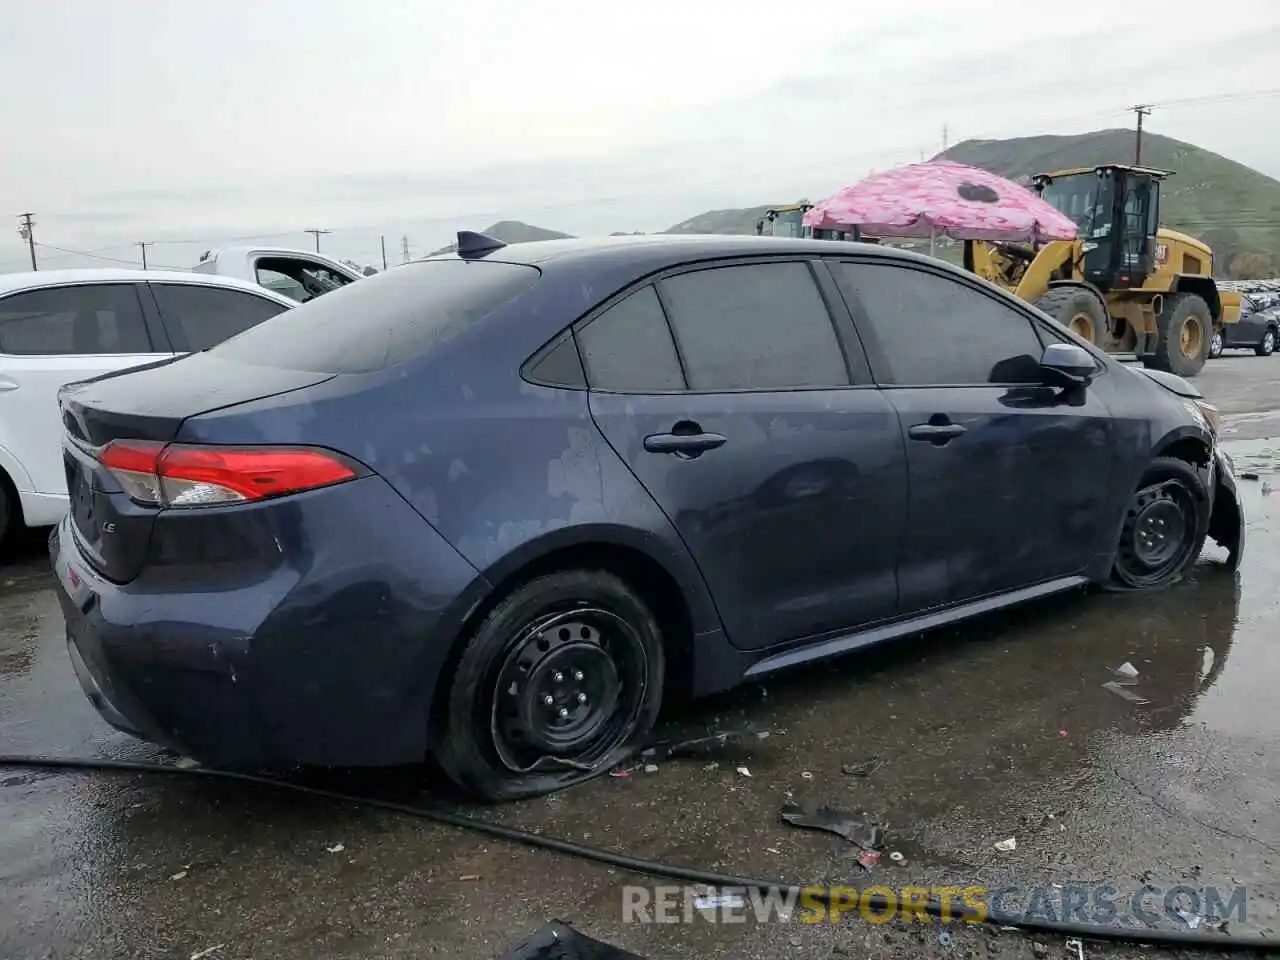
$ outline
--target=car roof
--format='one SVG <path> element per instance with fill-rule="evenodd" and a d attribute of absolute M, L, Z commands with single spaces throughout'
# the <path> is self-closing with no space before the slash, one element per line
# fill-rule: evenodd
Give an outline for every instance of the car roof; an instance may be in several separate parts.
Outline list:
<path fill-rule="evenodd" d="M 461 258 L 456 252 L 422 259 L 478 259 L 537 266 L 604 261 L 615 267 L 630 262 L 647 269 L 660 269 L 692 261 L 752 256 L 870 254 L 880 258 L 949 266 L 941 261 L 908 251 L 882 245 L 844 241 L 737 235 L 652 234 L 547 240 L 510 244 L 480 255 Z"/>
<path fill-rule="evenodd" d="M 0 296 L 30 289 L 98 283 L 139 282 L 158 282 L 230 288 L 257 294 L 292 306 L 296 305 L 294 301 L 258 284 L 230 277 L 182 271 L 106 267 L 78 269 L 30 271 L 0 274 Z"/>

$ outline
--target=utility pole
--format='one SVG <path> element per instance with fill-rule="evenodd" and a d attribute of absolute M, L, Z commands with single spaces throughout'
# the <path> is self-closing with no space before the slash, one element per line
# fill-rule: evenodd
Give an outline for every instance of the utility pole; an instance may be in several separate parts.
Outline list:
<path fill-rule="evenodd" d="M 944 122 L 942 129 L 942 149 L 944 153 L 948 148 L 949 142 L 948 131 L 948 125 Z"/>
<path fill-rule="evenodd" d="M 320 236 L 328 234 L 332 231 L 326 229 L 308 228 L 302 232 L 313 234 L 316 252 L 320 252 Z"/>
<path fill-rule="evenodd" d="M 403 262 L 407 264 L 410 260 L 410 252 L 409 239 L 407 235 L 403 235 L 402 238 L 402 248 Z"/>
<path fill-rule="evenodd" d="M 386 271 L 388 266 L 386 249 L 385 234 L 380 237 L 381 246 L 382 268 L 384 272 Z"/>
<path fill-rule="evenodd" d="M 34 214 L 28 212 L 19 215 L 20 224 L 18 230 L 19 236 L 27 242 L 30 254 L 31 268 L 34 272 L 38 270 L 35 247 L 34 232 Z"/>
<path fill-rule="evenodd" d="M 1150 114 L 1152 110 L 1152 105 L 1148 104 L 1140 104 L 1130 108 L 1131 111 L 1136 113 L 1137 117 L 1136 135 L 1135 142 L 1135 158 L 1134 163 L 1136 167 L 1141 165 L 1142 134 L 1143 130 L 1143 121 L 1145 116 Z"/>
<path fill-rule="evenodd" d="M 142 268 L 144 270 L 148 269 L 147 258 L 147 247 L 153 244 L 150 242 L 138 242 L 141 252 Z"/>

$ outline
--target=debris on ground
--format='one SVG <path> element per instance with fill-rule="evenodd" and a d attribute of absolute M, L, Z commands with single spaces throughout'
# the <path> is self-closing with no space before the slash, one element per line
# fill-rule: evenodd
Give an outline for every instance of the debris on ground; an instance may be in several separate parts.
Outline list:
<path fill-rule="evenodd" d="M 467 874 L 460 876 L 459 880 L 462 882 L 475 882 L 481 880 L 483 876 L 476 874 Z"/>
<path fill-rule="evenodd" d="M 338 843 L 334 845 L 326 847 L 327 853 L 336 854 L 343 852 L 345 848 L 344 844 Z"/>
<path fill-rule="evenodd" d="M 803 807 L 793 801 L 789 801 L 782 807 L 781 814 L 782 821 L 799 828 L 832 833 L 860 846 L 865 850 L 874 850 L 880 847 L 883 841 L 883 827 L 866 823 L 851 816 L 829 808 L 820 808 L 812 813 L 806 812 Z"/>
<path fill-rule="evenodd" d="M 813 781 L 814 777 L 813 773 L 809 771 L 802 771 L 801 776 L 803 780 L 809 781 Z"/>
<path fill-rule="evenodd" d="M 188 874 L 188 870 L 182 870 L 174 874 L 169 877 L 169 881 L 177 881 L 185 878 Z"/>
<path fill-rule="evenodd" d="M 1269 482 L 1264 481 L 1261 488 L 1261 493 L 1264 497 L 1268 496 L 1272 493 L 1274 489 Z"/>
<path fill-rule="evenodd" d="M 655 764 L 650 763 L 644 765 L 643 769 L 645 773 L 649 773 L 650 774 L 658 772 L 659 767 Z"/>
<path fill-rule="evenodd" d="M 1111 681 L 1103 684 L 1103 688 L 1132 703 L 1139 705 L 1145 705 L 1151 702 L 1147 699 L 1142 697 L 1127 688 L 1133 685 L 1132 683 L 1124 683 L 1117 681 Z"/>
<path fill-rule="evenodd" d="M 190 960 L 202 960 L 223 949 L 226 945 L 221 943 L 203 950 L 193 952 L 190 956 Z"/>
<path fill-rule="evenodd" d="M 864 869 L 871 870 L 880 860 L 881 854 L 874 850 L 865 850 L 858 856 L 857 861 Z"/>
<path fill-rule="evenodd" d="M 939 936 L 939 942 L 942 947 L 949 949 L 953 943 L 953 939 L 950 933 L 943 931 Z"/>
<path fill-rule="evenodd" d="M 641 956 L 584 935 L 562 921 L 555 920 L 550 922 L 510 950 L 501 955 L 497 960 L 646 960 Z"/>
<path fill-rule="evenodd" d="M 1123 679 L 1134 680 L 1139 676 L 1139 671 L 1130 662 L 1126 661 L 1113 671 L 1115 674 Z"/>
<path fill-rule="evenodd" d="M 619 767 L 609 772 L 612 778 L 629 778 L 631 774 L 631 768 L 627 767 Z"/>
<path fill-rule="evenodd" d="M 748 735 L 749 730 L 729 731 L 682 740 L 663 740 L 652 743 L 640 750 L 637 756 L 642 763 L 650 764 L 670 759 L 692 756 L 709 748 L 723 746 L 731 740 L 742 740 Z"/>
<path fill-rule="evenodd" d="M 1257 481 L 1260 479 L 1260 475 L 1255 472 L 1242 472 L 1240 475 L 1241 479 L 1253 481 Z"/>
<path fill-rule="evenodd" d="M 881 767 L 884 761 L 878 757 L 872 757 L 866 760 L 853 762 L 842 765 L 842 771 L 845 775 L 863 778 L 869 777 Z"/>
<path fill-rule="evenodd" d="M 752 775 L 748 768 L 744 766 L 740 766 L 736 768 L 736 772 L 741 776 L 750 778 Z"/>
<path fill-rule="evenodd" d="M 894 862 L 900 864 L 905 862 L 905 857 L 900 851 L 893 851 L 889 853 L 889 859 Z"/>
<path fill-rule="evenodd" d="M 1000 852 L 1012 852 L 1016 850 L 1017 845 L 1016 838 L 1013 837 L 994 843 L 994 848 Z"/>

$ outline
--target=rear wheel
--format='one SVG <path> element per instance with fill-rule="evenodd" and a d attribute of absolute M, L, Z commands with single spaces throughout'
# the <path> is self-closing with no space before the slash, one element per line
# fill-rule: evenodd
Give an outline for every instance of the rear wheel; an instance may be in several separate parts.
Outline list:
<path fill-rule="evenodd" d="M 1212 315 L 1204 299 L 1194 294 L 1182 293 L 1166 295 L 1162 311 L 1157 318 L 1157 342 L 1154 356 L 1147 361 L 1146 366 L 1186 377 L 1194 376 L 1202 370 L 1207 359 L 1214 326 Z"/>
<path fill-rule="evenodd" d="M 1264 333 L 1262 339 L 1259 344 L 1255 347 L 1255 351 L 1258 356 L 1269 356 L 1275 351 L 1277 342 L 1276 331 L 1274 327 L 1268 327 Z"/>
<path fill-rule="evenodd" d="M 1079 336 L 1095 345 L 1101 345 L 1108 320 L 1105 305 L 1089 290 L 1079 287 L 1052 288 L 1045 294 L 1034 301 L 1033 305 Z"/>
<path fill-rule="evenodd" d="M 1206 538 L 1210 519 L 1210 502 L 1204 483 L 1195 468 L 1184 461 L 1170 458 L 1157 458 L 1149 466 L 1127 507 L 1111 576 L 1113 584 L 1128 589 L 1151 589 L 1167 586 L 1179 580 L 1199 556 Z"/>
<path fill-rule="evenodd" d="M 1215 326 L 1214 332 L 1211 338 L 1207 356 L 1210 359 L 1216 359 L 1221 357 L 1225 347 L 1224 332 L 1221 327 Z"/>
<path fill-rule="evenodd" d="M 22 518 L 20 502 L 17 496 L 16 489 L 5 472 L 0 469 L 0 549 L 4 546 L 8 538 L 22 526 Z"/>
<path fill-rule="evenodd" d="M 448 688 L 448 720 L 436 756 L 442 768 L 459 787 L 477 798 L 498 802 L 543 794 L 595 777 L 625 759 L 651 730 L 661 705 L 664 668 L 663 650 L 658 624 L 642 599 L 618 578 L 602 571 L 576 570 L 549 574 L 523 585 L 501 600 L 467 641 Z"/>

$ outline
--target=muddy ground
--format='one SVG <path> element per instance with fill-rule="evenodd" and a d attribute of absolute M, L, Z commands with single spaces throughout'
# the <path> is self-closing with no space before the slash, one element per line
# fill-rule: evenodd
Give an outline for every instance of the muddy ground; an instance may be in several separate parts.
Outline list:
<path fill-rule="evenodd" d="M 675 731 L 747 730 L 742 741 L 503 810 L 452 809 L 638 856 L 729 873 L 803 883 L 1015 887 L 1005 906 L 1012 911 L 1039 885 L 1057 913 L 1066 887 L 1111 885 L 1123 909 L 1145 883 L 1163 892 L 1176 885 L 1247 891 L 1245 917 L 1231 916 L 1230 932 L 1271 935 L 1280 920 L 1280 723 L 1274 691 L 1280 676 L 1280 489 L 1280 373 L 1280 359 L 1240 355 L 1213 362 L 1197 382 L 1227 413 L 1229 444 L 1240 468 L 1260 478 L 1243 482 L 1251 538 L 1238 576 L 1217 567 L 1212 550 L 1188 583 L 1153 597 L 1080 594 L 746 688 L 671 717 Z M 75 957 L 237 958 L 493 957 L 552 917 L 646 957 L 755 958 L 858 956 L 1068 956 L 1061 940 L 962 926 L 871 924 L 852 914 L 833 924 L 738 922 L 642 923 L 624 920 L 624 886 L 666 883 L 393 815 L 236 785 L 133 775 L 72 774 L 0 769 L 0 958 Z M 105 727 L 85 701 L 72 677 L 40 534 L 0 565 L 0 752 L 145 759 L 159 754 Z M 901 866 L 884 857 L 866 873 L 853 843 L 784 825 L 778 813 L 788 797 L 810 806 L 829 805 L 885 825 L 886 852 L 902 853 Z M 335 785 L 403 798 L 418 796 L 425 773 L 402 771 Z M 1174 956 L 1155 950 L 1085 943 L 1086 957 Z M 1103 686 L 1126 661 L 1139 671 L 1127 698 Z M 881 764 L 865 777 L 842 771 L 874 758 Z M 1010 837 L 1018 843 L 1010 853 L 993 846 Z M 1175 915 L 1161 926 L 1187 929 Z"/>

